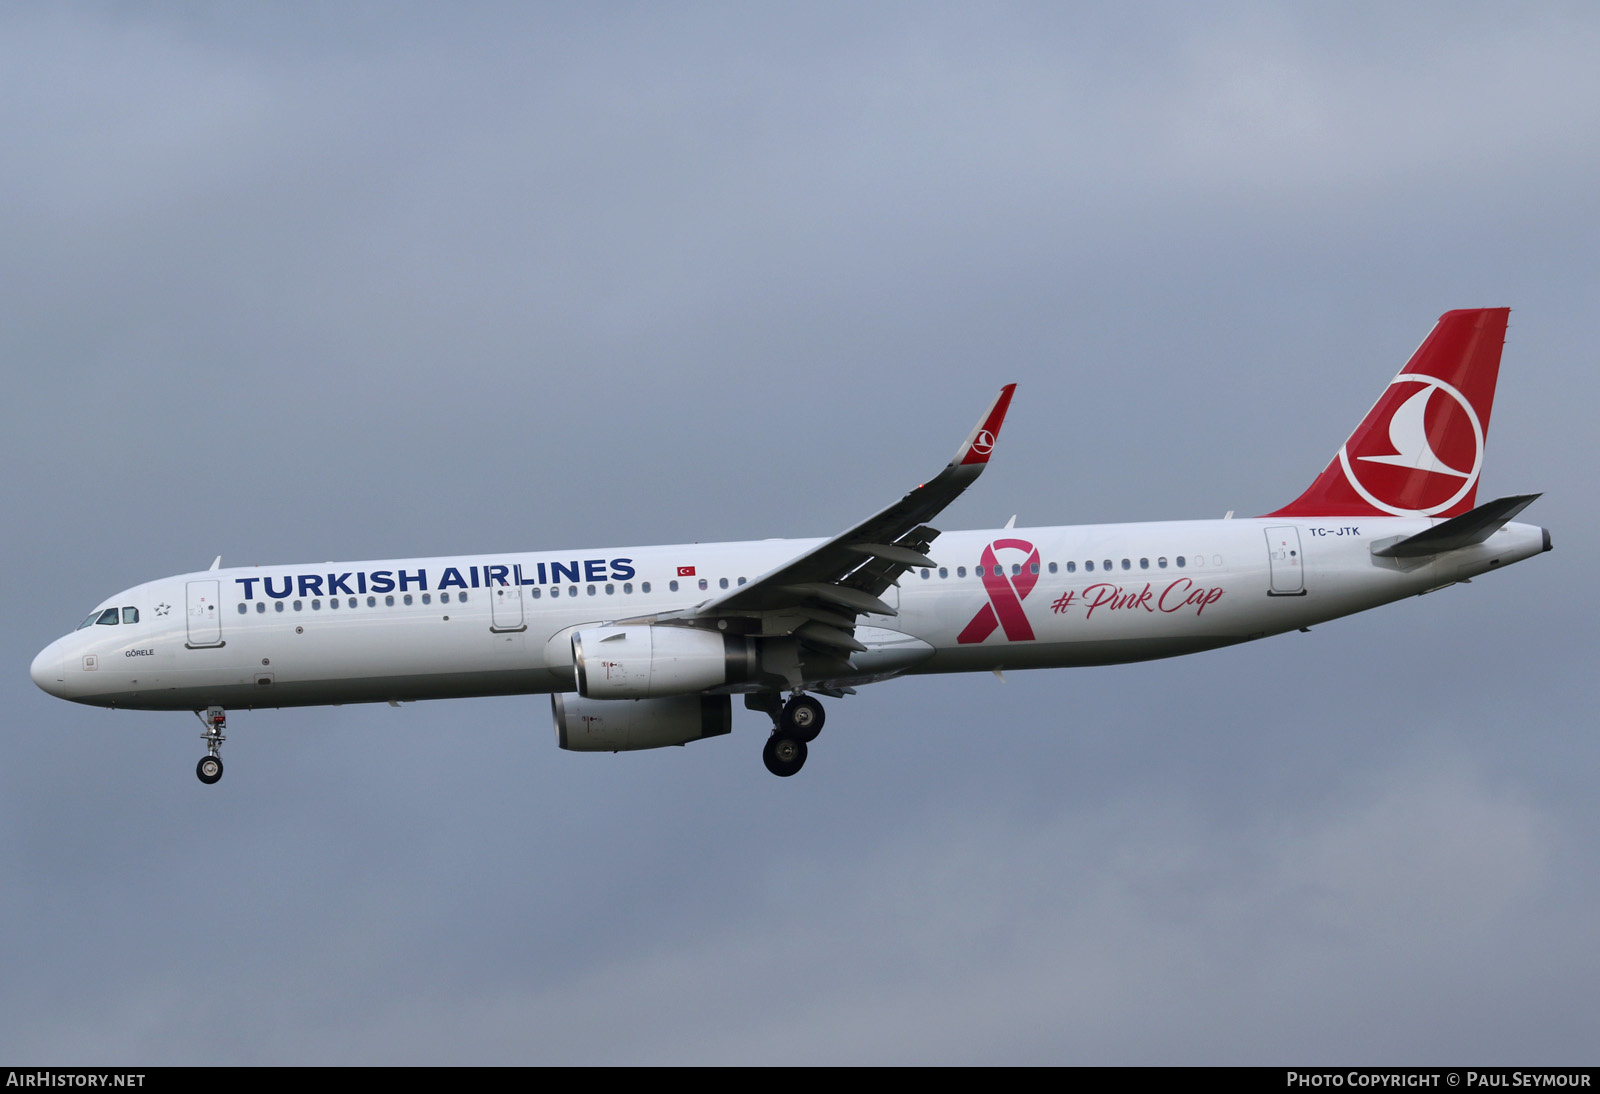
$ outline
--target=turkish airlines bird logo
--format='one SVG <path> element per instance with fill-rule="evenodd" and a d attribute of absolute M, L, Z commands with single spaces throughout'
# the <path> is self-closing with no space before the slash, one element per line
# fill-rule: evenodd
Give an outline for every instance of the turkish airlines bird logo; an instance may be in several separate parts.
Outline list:
<path fill-rule="evenodd" d="M 1483 426 L 1469 401 L 1452 385 L 1435 377 L 1407 373 L 1394 378 L 1371 425 L 1349 441 L 1339 454 L 1347 480 L 1365 500 L 1382 511 L 1399 516 L 1427 516 L 1447 510 L 1473 489 L 1481 470 L 1484 450 Z"/>

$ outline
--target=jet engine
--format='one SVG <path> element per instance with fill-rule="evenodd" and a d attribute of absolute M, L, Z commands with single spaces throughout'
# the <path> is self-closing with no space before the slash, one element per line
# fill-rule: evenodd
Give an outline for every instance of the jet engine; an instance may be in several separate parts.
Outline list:
<path fill-rule="evenodd" d="M 754 639 L 687 627 L 639 625 L 601 626 L 575 632 L 571 640 L 579 695 L 592 699 L 638 699 L 687 695 L 753 678 L 758 668 L 758 656 Z"/>
<path fill-rule="evenodd" d="M 731 730 L 731 701 L 729 697 L 695 695 L 636 700 L 591 700 L 556 693 L 552 697 L 552 710 L 559 747 L 575 751 L 624 751 L 679 745 L 702 738 L 728 734 Z"/>

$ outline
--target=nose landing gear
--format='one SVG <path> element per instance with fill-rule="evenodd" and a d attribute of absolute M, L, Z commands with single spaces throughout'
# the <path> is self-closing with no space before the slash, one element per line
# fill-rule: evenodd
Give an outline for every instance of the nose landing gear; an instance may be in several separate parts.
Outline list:
<path fill-rule="evenodd" d="M 206 729 L 202 736 L 207 745 L 208 752 L 198 763 L 196 769 L 197 776 L 202 783 L 209 785 L 219 781 L 223 773 L 223 766 L 220 756 L 220 745 L 226 739 L 222 731 L 226 725 L 226 712 L 221 706 L 211 706 L 202 714 L 196 711 Z"/>

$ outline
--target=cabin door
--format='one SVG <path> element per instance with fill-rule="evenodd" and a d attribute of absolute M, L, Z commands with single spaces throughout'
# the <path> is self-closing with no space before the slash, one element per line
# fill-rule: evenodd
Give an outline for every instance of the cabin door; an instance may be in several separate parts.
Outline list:
<path fill-rule="evenodd" d="M 187 643 L 191 648 L 223 646 L 220 623 L 221 616 L 219 604 L 219 579 L 187 581 Z"/>
<path fill-rule="evenodd" d="M 1305 595 L 1302 555 L 1298 528 L 1294 526 L 1280 526 L 1265 528 L 1269 556 L 1270 576 L 1269 596 L 1294 596 Z"/>

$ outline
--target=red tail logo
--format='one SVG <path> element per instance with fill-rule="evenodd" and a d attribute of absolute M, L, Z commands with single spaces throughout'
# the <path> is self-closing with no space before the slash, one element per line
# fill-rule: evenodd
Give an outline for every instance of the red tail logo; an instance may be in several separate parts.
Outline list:
<path fill-rule="evenodd" d="M 1010 538 L 998 540 L 983 549 L 978 571 L 991 602 L 983 606 L 957 637 L 958 644 L 971 644 L 981 642 L 998 628 L 1003 628 L 1008 641 L 1034 640 L 1035 636 L 1021 603 L 1038 582 L 1039 551 L 1029 542 Z M 1007 577 L 997 559 L 996 551 L 1006 549 L 1029 552 L 1027 560 L 1013 577 Z"/>
<path fill-rule="evenodd" d="M 1445 314 L 1317 480 L 1297 501 L 1268 516 L 1455 516 L 1472 508 L 1482 463 L 1509 308 L 1453 311 Z"/>

